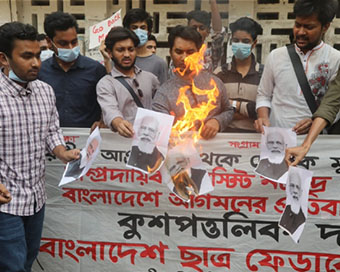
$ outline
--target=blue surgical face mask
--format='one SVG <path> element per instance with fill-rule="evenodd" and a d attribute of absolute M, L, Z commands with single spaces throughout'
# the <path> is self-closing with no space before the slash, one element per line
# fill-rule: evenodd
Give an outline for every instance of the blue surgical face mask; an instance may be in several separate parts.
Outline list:
<path fill-rule="evenodd" d="M 9 76 L 8 76 L 11 80 L 22 83 L 26 84 L 28 81 L 24 80 L 23 80 L 16 75 L 13 70 L 10 70 L 9 72 Z"/>
<path fill-rule="evenodd" d="M 251 44 L 241 43 L 242 42 L 234 43 L 233 41 L 232 46 L 232 51 L 235 57 L 236 58 L 242 60 L 243 60 L 250 56 L 251 52 Z"/>
<path fill-rule="evenodd" d="M 148 32 L 145 30 L 138 28 L 134 30 L 135 33 L 138 37 L 140 41 L 139 45 L 138 45 L 139 47 L 144 45 L 148 40 Z"/>
<path fill-rule="evenodd" d="M 53 57 L 54 52 L 51 50 L 48 49 L 46 50 L 41 51 L 40 57 L 41 61 L 43 61 L 51 57 L 52 55 Z"/>
<path fill-rule="evenodd" d="M 26 84 L 28 81 L 22 79 L 17 76 L 14 72 L 10 66 L 9 69 L 9 73 L 8 78 L 9 78 L 14 81 Z M 6 55 L 6 59 L 9 65 L 9 60 L 7 56 Z"/>
<path fill-rule="evenodd" d="M 58 52 L 57 57 L 61 60 L 65 62 L 71 62 L 77 59 L 80 53 L 80 48 L 81 47 L 77 46 L 71 49 L 57 48 Z"/>

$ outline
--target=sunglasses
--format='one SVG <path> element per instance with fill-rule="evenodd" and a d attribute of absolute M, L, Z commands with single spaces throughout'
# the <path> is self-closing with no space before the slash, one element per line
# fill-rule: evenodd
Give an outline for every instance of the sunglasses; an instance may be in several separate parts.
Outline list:
<path fill-rule="evenodd" d="M 133 82 L 135 86 L 137 89 L 138 94 L 141 99 L 143 97 L 143 93 L 141 89 L 139 88 L 139 84 L 136 79 L 133 79 Z"/>

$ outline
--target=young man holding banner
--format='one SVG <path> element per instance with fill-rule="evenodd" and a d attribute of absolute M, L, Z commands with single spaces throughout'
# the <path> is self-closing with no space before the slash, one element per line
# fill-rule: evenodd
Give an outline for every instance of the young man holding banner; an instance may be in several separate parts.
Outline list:
<path fill-rule="evenodd" d="M 256 99 L 257 119 L 255 122 L 256 131 L 263 132 L 263 126 L 270 126 L 286 128 L 291 128 L 298 134 L 304 134 L 308 132 L 312 123 L 312 114 L 320 103 L 328 88 L 328 84 L 334 79 L 338 71 L 340 63 L 340 52 L 324 42 L 322 40 L 336 14 L 338 5 L 337 0 L 312 1 L 314 0 L 297 0 L 294 5 L 294 14 L 296 17 L 293 32 L 295 41 L 293 47 L 281 47 L 274 50 L 268 55 L 263 74 L 259 86 Z M 301 71 L 299 76 L 296 77 L 295 68 L 297 72 Z M 295 57 L 296 61 L 291 61 Z M 301 81 L 305 78 L 304 83 Z"/>

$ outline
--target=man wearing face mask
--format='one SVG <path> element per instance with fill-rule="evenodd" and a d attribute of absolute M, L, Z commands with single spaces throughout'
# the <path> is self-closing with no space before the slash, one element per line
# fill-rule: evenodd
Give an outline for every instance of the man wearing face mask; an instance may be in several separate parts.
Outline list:
<path fill-rule="evenodd" d="M 97 102 L 96 89 L 96 84 L 106 73 L 105 67 L 98 62 L 84 56 L 80 55 L 80 49 L 77 36 L 78 26 L 75 18 L 71 14 L 60 12 L 54 12 L 46 17 L 44 23 L 44 28 L 49 46 L 54 52 L 54 56 L 43 62 L 39 75 L 39 79 L 46 82 L 52 86 L 56 95 L 58 112 L 60 117 L 60 125 L 63 127 L 91 127 L 94 122 L 98 121 L 101 117 L 101 109 Z"/>
<path fill-rule="evenodd" d="M 221 71 L 217 75 L 222 81 L 224 83 L 229 94 L 230 103 L 234 109 L 234 116 L 232 121 L 226 131 L 231 132 L 245 133 L 246 132 L 255 132 L 254 123 L 257 117 L 255 108 L 256 104 L 257 87 L 258 87 L 263 69 L 263 65 L 256 62 L 255 57 L 252 53 L 252 51 L 255 47 L 257 42 L 257 35 L 262 33 L 262 27 L 257 22 L 250 18 L 246 17 L 243 17 L 228 25 L 232 33 L 232 45 L 233 57 L 231 63 L 224 64 L 221 68 Z"/>
<path fill-rule="evenodd" d="M 147 45 L 148 37 L 151 33 L 152 29 L 152 17 L 143 9 L 138 8 L 136 9 L 132 9 L 127 12 L 123 19 L 123 26 L 128 29 L 133 30 L 138 37 L 140 41 L 136 49 L 137 51 L 136 66 L 143 70 L 153 73 L 159 80 L 160 84 L 164 83 L 167 79 L 168 75 L 168 68 L 166 62 L 155 54 L 153 54 L 147 49 Z"/>
<path fill-rule="evenodd" d="M 46 39 L 46 35 L 44 34 L 39 34 L 37 38 L 39 42 L 39 44 L 41 51 L 40 57 L 41 61 L 43 61 L 53 56 L 54 52 L 53 51 L 49 49 L 47 40 Z"/>
<path fill-rule="evenodd" d="M 286 128 L 290 128 L 298 134 L 304 134 L 308 132 L 312 123 L 312 111 L 314 107 L 308 106 L 313 103 L 317 108 L 328 89 L 328 85 L 336 76 L 338 72 L 340 63 L 340 52 L 324 42 L 323 38 L 338 10 L 338 1 L 334 0 L 315 1 L 313 0 L 296 0 L 294 6 L 295 23 L 293 28 L 294 42 L 293 53 L 296 53 L 297 63 L 301 65 L 301 69 L 306 79 L 306 86 L 310 85 L 310 91 L 307 87 L 302 90 L 297 77 L 287 47 L 281 47 L 274 50 L 268 55 L 256 98 L 257 119 L 255 123 L 256 130 L 263 133 L 263 126 L 269 126 Z M 306 100 L 304 92 L 312 98 Z"/>
<path fill-rule="evenodd" d="M 45 154 L 47 150 L 51 152 L 58 158 L 65 163 L 79 158 L 79 150 L 75 149 L 67 151 L 64 142 L 62 133 L 59 124 L 58 114 L 55 104 L 55 96 L 51 86 L 37 79 L 41 63 L 40 58 L 40 48 L 37 38 L 38 33 L 34 27 L 17 22 L 12 22 L 0 26 L 0 65 L 7 68 L 0 71 L 0 141 L 1 145 L 0 152 L 0 271 L 21 271 L 30 272 L 33 263 L 39 251 L 44 215 L 46 197 L 45 182 Z"/>

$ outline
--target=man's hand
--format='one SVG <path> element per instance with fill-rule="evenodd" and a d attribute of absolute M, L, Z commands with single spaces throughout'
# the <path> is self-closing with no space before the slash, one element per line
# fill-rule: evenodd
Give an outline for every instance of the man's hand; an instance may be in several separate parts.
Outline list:
<path fill-rule="evenodd" d="M 10 202 L 12 198 L 9 192 L 6 187 L 2 184 L 0 182 L 0 205 L 3 204 L 9 203 Z"/>
<path fill-rule="evenodd" d="M 99 48 L 100 52 L 102 55 L 104 59 L 105 60 L 109 60 L 111 59 L 109 55 L 106 50 L 105 41 L 106 40 L 102 40 L 102 41 Z"/>
<path fill-rule="evenodd" d="M 96 127 L 103 128 L 107 128 L 107 127 L 103 121 L 104 120 L 99 120 L 101 121 L 95 121 L 92 125 L 90 131 L 91 134 L 96 128 Z"/>
<path fill-rule="evenodd" d="M 312 124 L 312 120 L 311 118 L 307 118 L 300 121 L 293 127 L 293 131 L 295 131 L 297 135 L 304 134 L 308 133 L 308 132 Z"/>
<path fill-rule="evenodd" d="M 270 122 L 268 118 L 259 118 L 254 122 L 254 126 L 256 130 L 256 131 L 261 133 L 264 134 L 264 131 L 263 126 L 267 126 L 268 127 L 270 126 Z"/>
<path fill-rule="evenodd" d="M 305 156 L 308 152 L 310 148 L 306 145 L 302 145 L 300 146 L 286 149 L 285 154 L 285 160 L 289 167 L 290 166 L 296 166 Z"/>
<path fill-rule="evenodd" d="M 67 163 L 73 160 L 81 158 L 80 157 L 80 151 L 81 150 L 77 149 L 66 150 L 66 147 L 62 145 L 58 145 L 60 146 L 55 147 L 53 151 L 53 152 L 59 160 L 60 159 L 63 163 Z"/>
<path fill-rule="evenodd" d="M 120 135 L 124 137 L 130 138 L 133 136 L 134 132 L 132 124 L 126 120 L 120 117 L 116 117 L 112 122 L 113 127 L 117 130 Z"/>
<path fill-rule="evenodd" d="M 201 136 L 205 139 L 210 139 L 214 137 L 215 137 L 218 132 L 220 128 L 219 122 L 215 119 L 209 119 L 204 125 L 201 132 Z"/>

